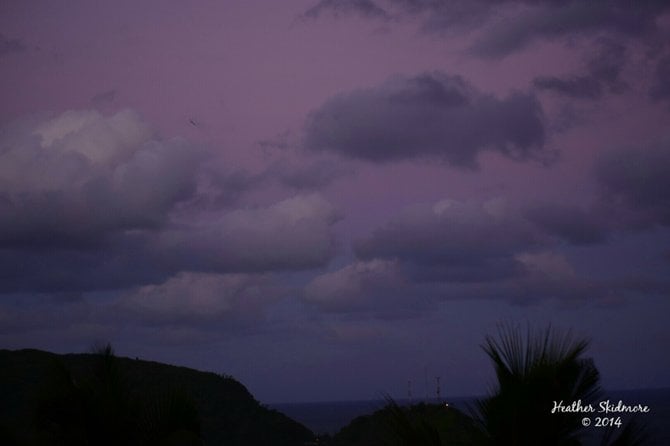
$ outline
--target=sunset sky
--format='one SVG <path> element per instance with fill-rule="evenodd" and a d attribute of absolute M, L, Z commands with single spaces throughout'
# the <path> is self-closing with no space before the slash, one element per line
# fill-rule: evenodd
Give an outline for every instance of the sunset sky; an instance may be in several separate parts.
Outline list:
<path fill-rule="evenodd" d="M 415 397 L 434 394 L 435 377 L 440 375 L 443 396 L 484 394 L 492 383 L 493 373 L 480 344 L 502 324 L 563 329 L 592 340 L 589 352 L 601 372 L 604 386 L 613 389 L 670 387 L 670 48 L 670 5 L 667 1 L 319 0 L 116 0 L 4 0 L 0 8 L 0 348 L 37 348 L 57 352 L 87 352 L 94 343 L 110 341 L 118 354 L 234 375 L 263 403 L 406 397 L 409 380 Z"/>

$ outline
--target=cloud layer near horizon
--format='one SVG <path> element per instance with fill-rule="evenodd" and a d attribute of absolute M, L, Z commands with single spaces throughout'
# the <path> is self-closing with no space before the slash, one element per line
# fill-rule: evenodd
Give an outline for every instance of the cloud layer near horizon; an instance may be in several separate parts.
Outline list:
<path fill-rule="evenodd" d="M 431 205 L 416 205 L 406 209 L 367 236 L 354 242 L 355 262 L 317 277 L 306 286 L 303 300 L 325 311 L 338 313 L 369 312 L 382 316 L 392 314 L 416 315 L 443 300 L 480 298 L 506 300 L 512 303 L 525 305 L 548 299 L 564 304 L 605 303 L 636 295 L 667 293 L 670 282 L 643 275 L 592 277 L 579 271 L 568 254 L 571 247 L 603 245 L 613 232 L 642 232 L 656 225 L 667 226 L 668 199 L 663 186 L 667 149 L 653 152 L 622 151 L 599 160 L 596 168 L 603 193 L 586 209 L 572 205 L 529 203 L 520 208 L 510 205 L 501 199 L 461 202 L 451 199 L 441 200 Z"/>

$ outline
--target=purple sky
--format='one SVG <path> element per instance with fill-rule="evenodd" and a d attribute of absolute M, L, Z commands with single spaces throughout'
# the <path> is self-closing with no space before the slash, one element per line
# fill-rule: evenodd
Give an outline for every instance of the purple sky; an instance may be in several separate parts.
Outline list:
<path fill-rule="evenodd" d="M 670 124 L 670 6 L 665 2 L 584 2 L 463 0 L 93 1 L 8 0 L 0 6 L 0 347 L 82 352 L 98 341 L 111 341 L 120 355 L 155 360 L 235 375 L 262 402 L 370 399 L 386 393 L 405 398 L 409 379 L 416 397 L 433 391 L 435 375 L 441 377 L 443 396 L 483 394 L 492 380 L 492 370 L 479 344 L 502 323 L 569 329 L 592 340 L 590 351 L 608 388 L 670 387 Z"/>

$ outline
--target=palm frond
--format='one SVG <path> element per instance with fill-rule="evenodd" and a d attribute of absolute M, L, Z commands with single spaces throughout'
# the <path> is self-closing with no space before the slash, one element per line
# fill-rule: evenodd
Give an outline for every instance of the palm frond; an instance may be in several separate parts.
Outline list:
<path fill-rule="evenodd" d="M 527 328 L 524 335 L 518 326 L 500 326 L 497 337 L 487 336 L 482 347 L 493 363 L 498 384 L 490 396 L 476 402 L 473 410 L 476 418 L 492 444 L 516 445 L 553 444 L 577 444 L 582 428 L 579 417 L 574 414 L 551 414 L 554 400 L 569 403 L 580 400 L 586 406 L 600 395 L 599 374 L 592 361 L 583 357 L 588 347 L 588 341 L 576 338 L 569 332 L 559 332 L 550 327 L 540 333 Z"/>

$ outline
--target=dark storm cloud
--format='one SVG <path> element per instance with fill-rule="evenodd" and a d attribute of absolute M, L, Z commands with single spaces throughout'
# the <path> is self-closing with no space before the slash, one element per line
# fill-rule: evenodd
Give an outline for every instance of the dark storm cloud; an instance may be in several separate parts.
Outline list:
<path fill-rule="evenodd" d="M 662 58 L 658 61 L 655 73 L 655 77 L 650 91 L 650 95 L 655 101 L 670 100 L 670 55 Z"/>
<path fill-rule="evenodd" d="M 561 238 L 574 245 L 582 245 L 600 243 L 605 241 L 609 232 L 606 224 L 592 212 L 586 211 L 579 207 L 567 205 L 559 205 L 547 203 L 542 203 L 527 207 L 524 212 L 525 217 L 547 233 Z"/>
<path fill-rule="evenodd" d="M 621 70 L 626 61 L 624 45 L 612 40 L 607 40 L 599 42 L 599 48 L 586 65 L 587 74 L 563 78 L 554 76 L 542 76 L 535 78 L 533 82 L 535 87 L 542 90 L 549 90 L 568 97 L 579 99 L 599 99 L 607 91 L 614 93 L 621 93 L 626 89 L 626 85 L 620 78 Z"/>
<path fill-rule="evenodd" d="M 388 18 L 387 12 L 372 1 L 370 0 L 320 0 L 317 4 L 305 11 L 304 16 L 310 18 L 316 18 L 326 14 L 337 16 L 358 15 L 369 18 Z"/>
<path fill-rule="evenodd" d="M 412 159 L 434 159 L 459 167 L 476 168 L 479 152 L 491 150 L 517 160 L 540 159 L 547 155 L 543 150 L 545 135 L 542 109 L 535 96 L 516 92 L 503 99 L 479 92 L 460 77 L 434 72 L 407 78 L 397 76 L 374 88 L 356 90 L 331 98 L 309 116 L 306 123 L 304 145 L 308 149 L 334 152 L 353 158 L 376 162 L 396 161 Z"/>
<path fill-rule="evenodd" d="M 670 141 L 666 140 L 650 147 L 610 152 L 600 158 L 596 165 L 595 173 L 603 192 L 603 203 L 610 206 L 613 213 L 631 211 L 635 213 L 630 218 L 634 224 L 651 224 L 670 225 L 670 162 Z"/>
<path fill-rule="evenodd" d="M 18 39 L 11 39 L 0 33 L 0 58 L 9 54 L 14 53 L 18 53 L 26 51 L 26 46 Z"/>

